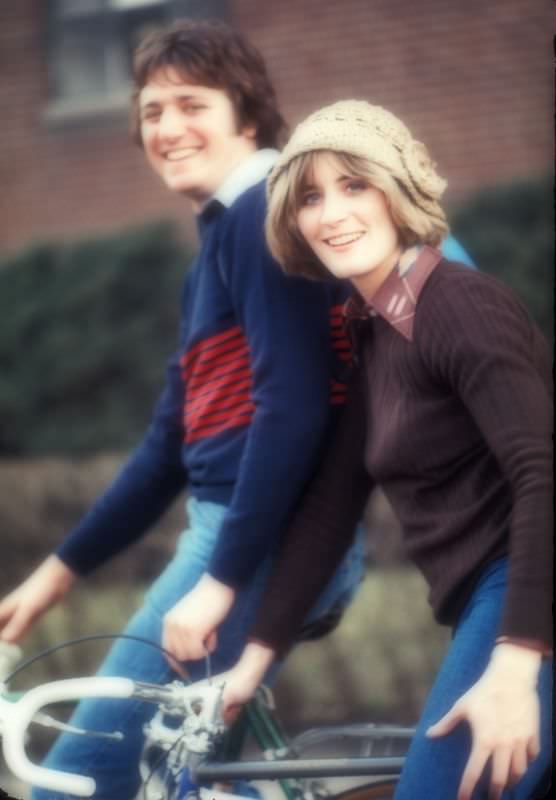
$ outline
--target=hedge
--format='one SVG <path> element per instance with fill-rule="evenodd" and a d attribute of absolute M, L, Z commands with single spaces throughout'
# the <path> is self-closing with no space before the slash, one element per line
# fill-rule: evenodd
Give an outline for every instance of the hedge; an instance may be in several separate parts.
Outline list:
<path fill-rule="evenodd" d="M 553 344 L 554 274 L 554 183 L 552 175 L 533 180 L 520 180 L 504 185 L 483 190 L 453 214 L 451 227 L 454 235 L 463 242 L 481 269 L 494 275 L 510 285 L 521 298 L 551 343 Z"/>
<path fill-rule="evenodd" d="M 179 301 L 183 279 L 191 254 L 168 223 L 157 223 L 71 244 L 49 243 L 34 245 L 0 265 L 0 454 L 9 455 L 57 453 L 76 454 L 128 447 L 134 443 L 148 420 L 152 404 L 162 384 L 165 364 L 177 341 Z"/>

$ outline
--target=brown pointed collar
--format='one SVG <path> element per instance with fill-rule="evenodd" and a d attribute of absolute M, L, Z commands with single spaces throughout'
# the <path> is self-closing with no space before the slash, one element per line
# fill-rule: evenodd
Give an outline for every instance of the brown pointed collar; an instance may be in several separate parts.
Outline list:
<path fill-rule="evenodd" d="M 344 312 L 347 322 L 359 319 L 364 319 L 378 314 L 410 341 L 413 337 L 413 326 L 416 308 L 420 293 L 427 279 L 442 258 L 441 252 L 427 245 L 418 249 L 413 249 L 404 253 L 397 266 L 393 269 L 372 299 L 368 303 L 356 292 L 345 304 Z"/>

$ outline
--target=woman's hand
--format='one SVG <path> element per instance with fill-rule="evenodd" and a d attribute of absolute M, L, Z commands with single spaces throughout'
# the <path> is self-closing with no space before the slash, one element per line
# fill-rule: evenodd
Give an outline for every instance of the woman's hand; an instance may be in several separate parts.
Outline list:
<path fill-rule="evenodd" d="M 471 752 L 463 774 L 456 800 L 468 800 L 487 763 L 491 758 L 491 799 L 498 800 L 506 786 L 516 783 L 525 773 L 529 763 L 538 755 L 540 747 L 539 736 L 540 719 L 538 698 L 536 687 L 541 658 L 540 652 L 512 643 L 502 643 L 494 648 L 489 665 L 478 682 L 460 698 L 443 718 L 428 729 L 427 735 L 433 737 L 443 736 L 449 733 L 462 721 L 467 721 L 471 729 L 472 741 Z"/>
<path fill-rule="evenodd" d="M 226 617 L 233 605 L 235 598 L 235 590 L 205 573 L 194 588 L 188 593 L 172 608 L 164 615 L 162 645 L 178 661 L 197 660 L 202 658 L 209 652 L 213 652 L 217 645 L 217 629 Z M 176 664 L 170 661 L 172 667 L 176 669 Z"/>
<path fill-rule="evenodd" d="M 230 725 L 239 713 L 243 705 L 251 699 L 262 682 L 267 671 L 274 659 L 276 653 L 269 647 L 259 642 L 250 642 L 246 646 L 237 664 L 230 670 L 218 676 L 216 679 L 226 681 L 222 699 L 222 715 L 225 722 Z"/>
<path fill-rule="evenodd" d="M 0 603 L 0 638 L 8 642 L 16 642 L 26 633 L 36 619 L 43 615 L 50 607 L 61 599 L 69 590 L 76 579 L 75 573 L 55 555 L 51 555 L 18 587 L 6 596 Z"/>

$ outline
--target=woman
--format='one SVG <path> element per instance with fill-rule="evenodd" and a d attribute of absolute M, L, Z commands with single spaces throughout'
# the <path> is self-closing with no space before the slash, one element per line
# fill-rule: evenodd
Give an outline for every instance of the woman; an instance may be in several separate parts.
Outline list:
<path fill-rule="evenodd" d="M 229 676 L 225 703 L 228 709 L 248 698 L 274 659 L 288 649 L 308 609 L 349 545 L 344 533 L 359 518 L 373 486 L 380 483 L 402 524 L 408 554 L 422 571 L 430 587 L 430 601 L 437 620 L 452 627 L 454 636 L 421 718 L 396 797 L 411 800 L 443 800 L 509 796 L 503 788 L 512 786 L 511 798 L 528 798 L 550 760 L 550 692 L 552 668 L 551 367 L 548 349 L 537 328 L 509 290 L 490 277 L 445 260 L 437 249 L 448 229 L 439 201 L 445 186 L 424 148 L 398 119 L 384 109 L 358 101 L 344 101 L 320 110 L 299 125 L 269 177 L 267 235 L 272 251 L 289 274 L 349 279 L 356 290 L 346 309 L 347 323 L 357 349 L 349 402 L 325 461 L 290 526 L 249 644 Z"/>

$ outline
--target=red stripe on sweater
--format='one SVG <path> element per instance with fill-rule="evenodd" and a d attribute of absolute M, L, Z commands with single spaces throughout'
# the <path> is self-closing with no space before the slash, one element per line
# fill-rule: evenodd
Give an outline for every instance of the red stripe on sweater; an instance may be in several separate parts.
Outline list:
<path fill-rule="evenodd" d="M 252 418 L 252 413 L 247 413 L 241 412 L 236 415 L 219 424 L 203 426 L 193 431 L 187 433 L 186 442 L 189 443 L 218 434 L 232 428 L 248 426 Z"/>
<path fill-rule="evenodd" d="M 234 326 L 234 327 L 216 335 L 202 340 L 192 347 L 181 359 L 181 365 L 186 369 L 193 360 L 201 353 L 205 352 L 234 339 L 241 341 L 245 340 L 243 332 L 240 326 Z"/>
<path fill-rule="evenodd" d="M 200 413 L 209 413 L 214 410 L 219 410 L 232 406 L 239 401 L 252 401 L 249 382 L 245 381 L 240 384 L 234 386 L 234 391 L 225 396 L 218 392 L 212 392 L 203 396 L 193 403 L 186 403 L 184 410 L 184 420 L 188 419 L 193 415 Z"/>
<path fill-rule="evenodd" d="M 236 374 L 238 378 L 251 374 L 250 360 L 248 356 L 243 356 L 227 363 L 214 366 L 212 369 L 206 369 L 199 374 L 195 371 L 186 383 L 188 392 L 198 393 L 199 387 L 203 388 L 208 387 L 212 383 L 231 374 Z"/>
<path fill-rule="evenodd" d="M 195 401 L 199 398 L 209 393 L 214 393 L 218 390 L 220 396 L 230 393 L 222 390 L 228 386 L 235 386 L 238 382 L 252 381 L 252 373 L 250 367 L 245 367 L 218 375 L 213 378 L 192 382 L 187 385 L 186 397 L 186 403 Z"/>
<path fill-rule="evenodd" d="M 209 425 L 214 425 L 221 422 L 227 422 L 235 417 L 239 414 L 248 414 L 252 416 L 255 409 L 253 402 L 249 396 L 245 401 L 237 397 L 233 406 L 220 411 L 212 408 L 200 410 L 190 416 L 187 422 L 187 428 L 190 433 L 194 433 L 199 428 Z"/>
<path fill-rule="evenodd" d="M 212 354 L 201 356 L 184 371 L 184 377 L 186 381 L 193 376 L 197 377 L 199 375 L 204 374 L 217 366 L 229 364 L 233 363 L 236 359 L 242 359 L 249 356 L 249 350 L 246 342 L 238 347 L 235 343 L 226 351 L 219 355 L 214 356 Z"/>
<path fill-rule="evenodd" d="M 184 380 L 188 382 L 195 376 L 198 370 L 203 370 L 218 362 L 222 358 L 231 360 L 235 358 L 239 358 L 245 355 L 246 349 L 243 345 L 233 341 L 233 343 L 226 343 L 215 350 L 211 350 L 209 354 L 198 358 L 190 363 L 183 371 Z"/>

